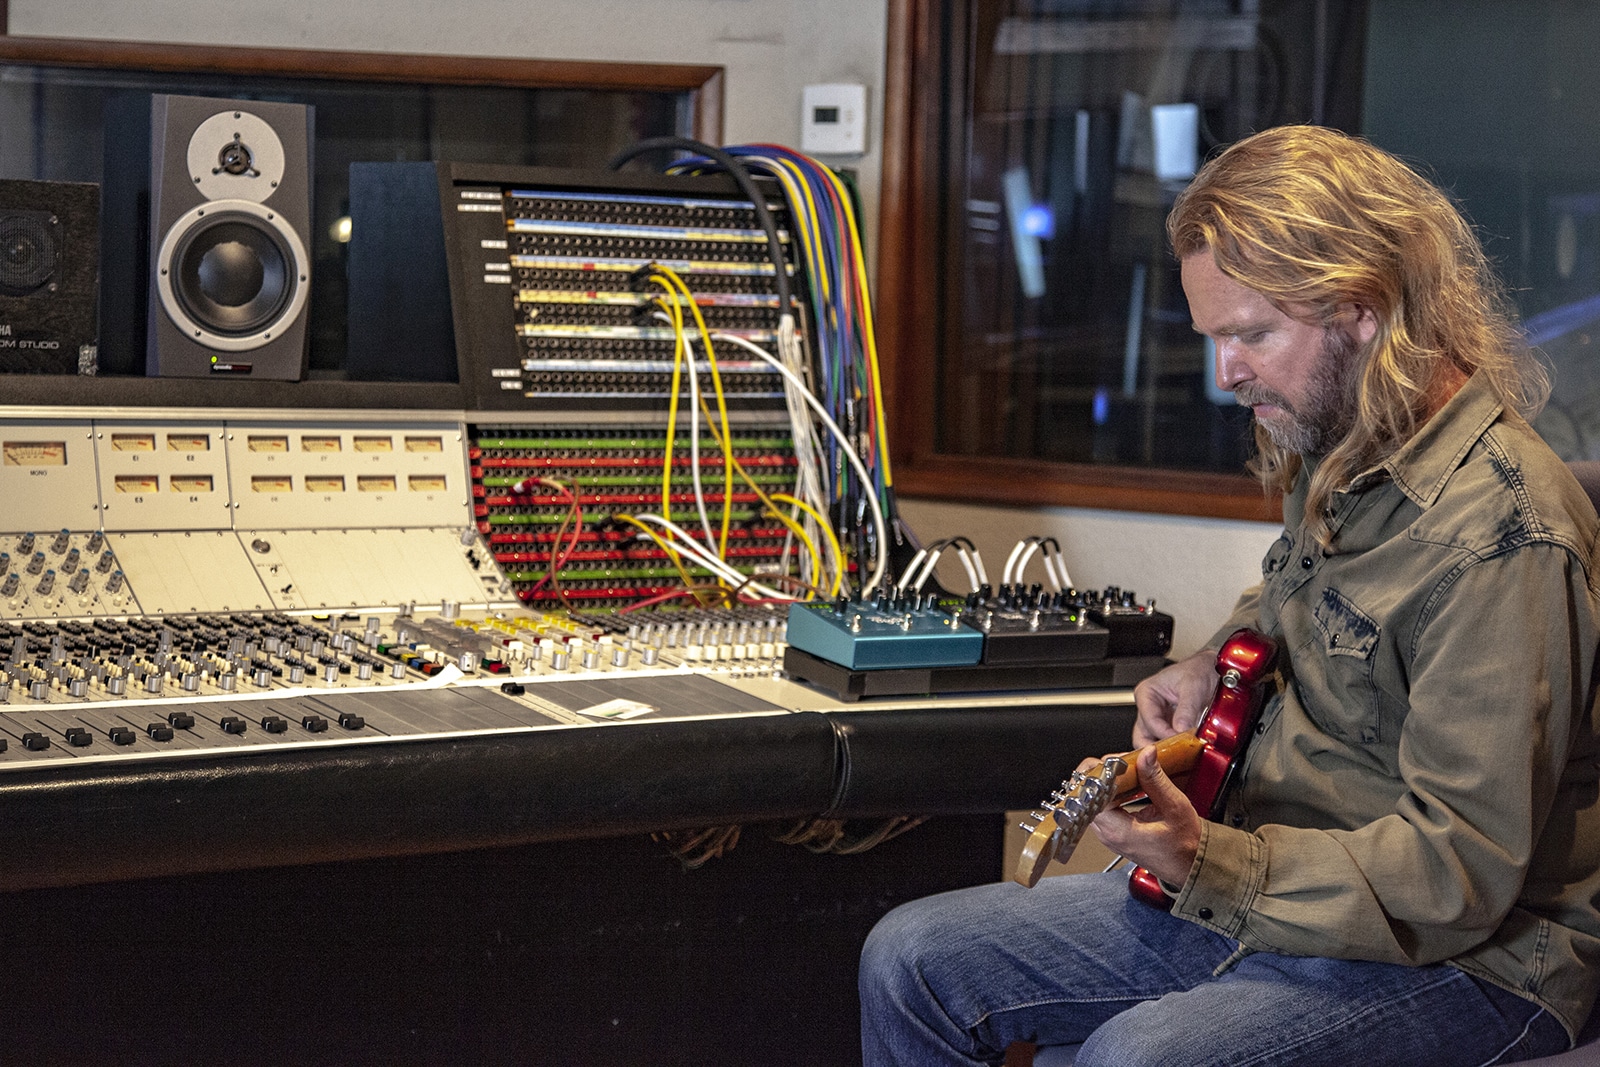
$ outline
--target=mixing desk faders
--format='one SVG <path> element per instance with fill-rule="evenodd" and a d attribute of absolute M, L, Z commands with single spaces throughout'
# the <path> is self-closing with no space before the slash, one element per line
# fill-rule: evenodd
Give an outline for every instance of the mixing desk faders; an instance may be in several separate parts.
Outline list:
<path fill-rule="evenodd" d="M 296 616 L 279 613 L 0 624 L 0 768 L 40 759 L 172 753 L 284 743 L 335 742 L 601 722 L 656 711 L 776 710 L 759 700 L 737 699 L 712 679 L 772 675 L 782 659 L 785 631 L 782 615 L 756 608 L 646 621 L 511 611 L 462 613 L 447 605 L 432 614 Z"/>

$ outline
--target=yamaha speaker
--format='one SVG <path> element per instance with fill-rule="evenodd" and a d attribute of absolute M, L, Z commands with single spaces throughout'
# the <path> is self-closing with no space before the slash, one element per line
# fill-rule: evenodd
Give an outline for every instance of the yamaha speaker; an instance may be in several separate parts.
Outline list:
<path fill-rule="evenodd" d="M 306 371 L 309 285 L 311 109 L 303 105 L 158 95 L 152 101 L 151 249 L 148 374 L 179 377 L 224 376 L 299 381 Z"/>
<path fill-rule="evenodd" d="M 0 373 L 94 374 L 96 368 L 100 190 L 96 184 L 11 180 L 0 180 Z"/>

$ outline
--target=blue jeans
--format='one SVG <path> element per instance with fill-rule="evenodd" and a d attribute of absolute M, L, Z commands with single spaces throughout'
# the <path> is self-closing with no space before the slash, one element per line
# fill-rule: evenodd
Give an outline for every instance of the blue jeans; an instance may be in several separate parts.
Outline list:
<path fill-rule="evenodd" d="M 1078 1067 L 1149 1067 L 1275 1065 L 1450 1067 L 1512 1063 L 1565 1050 L 1569 1041 L 1563 1026 L 1540 1006 L 1444 964 L 1423 967 L 1254 953 L 1213 974 L 1235 954 L 1236 942 L 1129 898 L 1123 874 L 1048 877 L 1032 890 L 1006 882 L 916 900 L 889 913 L 872 931 L 863 950 L 860 976 L 864 1067 L 997 1064 L 1014 1040 L 1052 1046 L 1079 1043 Z"/>

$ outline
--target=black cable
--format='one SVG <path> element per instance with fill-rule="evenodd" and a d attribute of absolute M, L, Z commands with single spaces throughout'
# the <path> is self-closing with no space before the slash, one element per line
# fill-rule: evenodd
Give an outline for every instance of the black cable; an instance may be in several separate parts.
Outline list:
<path fill-rule="evenodd" d="M 774 263 L 779 315 L 792 315 L 792 304 L 787 265 L 777 227 L 767 206 L 766 201 L 747 168 L 733 156 L 719 148 L 693 139 L 676 136 L 661 136 L 640 141 L 613 157 L 608 164 L 608 169 L 617 170 L 639 155 L 662 149 L 673 149 L 705 156 L 723 168 L 735 181 L 752 202 L 757 220 L 767 237 L 769 256 Z"/>

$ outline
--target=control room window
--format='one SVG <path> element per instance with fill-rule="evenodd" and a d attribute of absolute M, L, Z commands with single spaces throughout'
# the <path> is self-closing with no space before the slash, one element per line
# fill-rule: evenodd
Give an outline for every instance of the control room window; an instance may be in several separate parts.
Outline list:
<path fill-rule="evenodd" d="M 1273 519 L 1276 508 L 1242 472 L 1250 438 L 1249 416 L 1212 382 L 1212 355 L 1193 329 L 1162 226 L 1174 198 L 1208 154 L 1254 130 L 1289 122 L 1317 122 L 1362 134 L 1412 161 L 1460 198 L 1508 282 L 1530 332 L 1556 370 L 1556 397 L 1538 427 L 1566 458 L 1600 456 L 1600 376 L 1589 354 L 1591 325 L 1600 320 L 1600 152 L 1591 117 L 1600 112 L 1600 75 L 1583 50 L 1600 32 L 1600 9 L 1550 0 L 1514 4 L 1484 0 L 896 0 L 892 12 L 886 183 L 905 195 L 886 209 L 880 259 L 884 343 L 898 410 L 896 476 L 902 494 L 1033 504 L 1050 503 Z"/>

